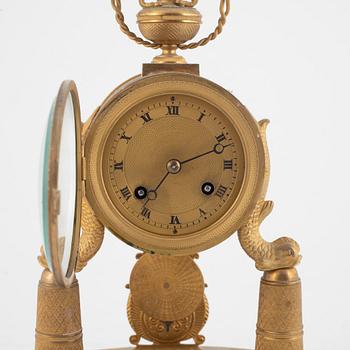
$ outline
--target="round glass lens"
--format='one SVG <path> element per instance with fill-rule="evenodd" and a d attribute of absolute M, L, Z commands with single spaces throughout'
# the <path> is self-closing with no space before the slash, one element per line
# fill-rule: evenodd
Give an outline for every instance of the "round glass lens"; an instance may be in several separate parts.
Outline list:
<path fill-rule="evenodd" d="M 74 108 L 71 93 L 69 93 L 66 103 L 62 127 L 60 148 L 59 152 L 58 169 L 58 187 L 57 189 L 59 198 L 58 202 L 59 206 L 59 212 L 57 224 L 58 236 L 59 257 L 61 264 L 62 272 L 66 274 L 68 270 L 71 254 L 74 225 L 76 198 L 76 149 Z"/>
<path fill-rule="evenodd" d="M 76 257 L 77 247 L 75 236 L 77 222 L 81 220 L 77 216 L 77 207 L 80 194 L 77 185 L 77 158 L 81 151 L 77 147 L 81 140 L 77 140 L 80 129 L 76 130 L 77 122 L 75 112 L 74 96 L 71 91 L 65 90 L 66 86 L 62 85 L 59 95 L 53 103 L 49 117 L 45 141 L 42 180 L 42 218 L 44 241 L 44 250 L 49 269 L 55 274 L 58 283 L 67 285 L 71 279 L 75 261 L 71 259 Z"/>

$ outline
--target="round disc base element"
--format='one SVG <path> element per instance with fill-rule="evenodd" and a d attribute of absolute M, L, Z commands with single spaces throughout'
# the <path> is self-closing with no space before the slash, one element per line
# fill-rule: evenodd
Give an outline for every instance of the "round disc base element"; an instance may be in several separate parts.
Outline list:
<path fill-rule="evenodd" d="M 130 294 L 128 302 L 128 316 L 129 322 L 136 334 L 130 338 L 132 344 L 138 345 L 141 338 L 148 340 L 156 344 L 176 344 L 189 339 L 193 338 L 196 344 L 201 344 L 205 341 L 205 337 L 198 335 L 205 325 L 208 319 L 209 309 L 207 298 L 204 296 L 202 301 L 199 306 L 195 311 L 184 318 L 174 321 L 162 321 L 151 317 L 146 314 L 136 306 L 131 295 Z"/>
<path fill-rule="evenodd" d="M 145 254 L 139 260 L 136 264 L 131 274 L 130 281 L 130 288 L 132 297 L 136 306 L 149 316 L 162 321 L 175 321 L 186 317 L 195 311 L 199 306 L 203 299 L 204 293 L 204 282 L 202 274 L 200 270 L 191 257 L 175 257 Z"/>

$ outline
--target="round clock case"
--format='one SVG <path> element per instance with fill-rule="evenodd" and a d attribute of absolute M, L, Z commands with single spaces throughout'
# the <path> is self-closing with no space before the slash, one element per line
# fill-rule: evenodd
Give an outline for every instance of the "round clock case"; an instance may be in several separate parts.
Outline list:
<path fill-rule="evenodd" d="M 184 73 L 161 73 L 142 77 L 136 77 L 126 82 L 109 96 L 89 121 L 85 129 L 84 144 L 86 195 L 89 202 L 100 221 L 115 235 L 132 246 L 147 252 L 174 255 L 186 255 L 205 250 L 220 243 L 238 230 L 251 213 L 264 188 L 265 162 L 264 147 L 258 124 L 245 107 L 229 92 L 212 82 L 200 77 Z"/>

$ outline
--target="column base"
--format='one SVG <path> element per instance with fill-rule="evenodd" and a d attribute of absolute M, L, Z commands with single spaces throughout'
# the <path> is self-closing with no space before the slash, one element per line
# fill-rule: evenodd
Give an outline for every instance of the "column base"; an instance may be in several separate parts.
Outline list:
<path fill-rule="evenodd" d="M 182 344 L 178 345 L 142 345 L 135 347 L 116 348 L 108 349 L 103 349 L 106 350 L 246 350 L 248 349 L 235 348 L 223 347 L 201 346 Z"/>
<path fill-rule="evenodd" d="M 45 270 L 39 283 L 38 294 L 36 332 L 35 350 L 83 350 L 82 331 L 81 322 L 79 288 L 78 282 L 76 279 L 70 288 L 64 288 L 57 285 L 54 278 L 53 274 L 47 270 Z"/>
<path fill-rule="evenodd" d="M 301 283 L 298 275 L 296 269 L 292 268 L 290 269 L 282 269 L 274 271 L 266 272 L 261 280 L 259 303 L 258 321 L 257 325 L 256 350 L 303 350 L 302 304 L 301 289 Z"/>

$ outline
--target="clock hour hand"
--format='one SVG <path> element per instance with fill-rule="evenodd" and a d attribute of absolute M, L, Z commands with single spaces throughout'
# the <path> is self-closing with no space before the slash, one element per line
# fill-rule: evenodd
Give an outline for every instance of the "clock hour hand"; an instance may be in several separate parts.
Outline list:
<path fill-rule="evenodd" d="M 215 145 L 212 150 L 206 152 L 181 162 L 181 165 L 188 163 L 194 160 L 202 157 L 212 153 L 220 154 L 223 153 L 224 149 L 232 145 L 232 143 L 227 145 L 223 145 L 220 143 L 219 143 Z"/>
<path fill-rule="evenodd" d="M 148 193 L 148 197 L 145 203 L 144 204 L 145 207 L 150 200 L 155 200 L 157 197 L 157 192 L 160 187 L 164 182 L 169 175 L 171 173 L 168 171 L 163 177 L 159 183 L 153 190 L 149 190 Z"/>
<path fill-rule="evenodd" d="M 156 192 L 160 187 L 166 179 L 170 173 L 169 171 L 168 171 L 157 186 L 156 187 L 154 190 Z"/>

